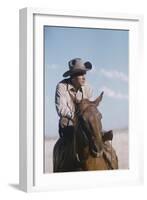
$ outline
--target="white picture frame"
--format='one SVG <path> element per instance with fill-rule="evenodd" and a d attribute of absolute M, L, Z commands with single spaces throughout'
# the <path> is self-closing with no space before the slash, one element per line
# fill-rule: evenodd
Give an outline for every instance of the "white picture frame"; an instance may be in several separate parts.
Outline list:
<path fill-rule="evenodd" d="M 137 97 L 143 85 L 141 80 L 143 68 L 143 17 L 139 15 L 120 14 L 108 13 L 100 13 L 77 11 L 60 11 L 44 9 L 28 8 L 20 9 L 20 69 L 19 73 L 20 81 L 19 80 L 20 87 L 19 91 L 20 95 L 20 146 L 19 150 L 20 156 L 19 165 L 20 175 L 19 173 L 20 180 L 19 184 L 21 189 L 26 192 L 39 191 L 44 191 L 60 189 L 64 190 L 68 189 L 89 188 L 101 186 L 112 186 L 134 184 L 139 184 L 143 182 L 143 130 L 141 124 L 142 120 L 141 111 L 139 108 L 141 101 Z M 128 170 L 87 172 L 82 173 L 80 172 L 73 173 L 43 174 L 43 134 L 38 134 L 43 128 L 43 119 L 42 115 L 43 109 L 43 70 L 42 66 L 43 58 L 43 31 L 42 27 L 45 25 L 63 26 L 88 27 L 96 27 L 116 29 L 125 29 L 129 30 L 129 100 L 130 104 L 129 109 L 129 129 L 130 133 L 129 138 L 129 161 L 130 165 Z"/>

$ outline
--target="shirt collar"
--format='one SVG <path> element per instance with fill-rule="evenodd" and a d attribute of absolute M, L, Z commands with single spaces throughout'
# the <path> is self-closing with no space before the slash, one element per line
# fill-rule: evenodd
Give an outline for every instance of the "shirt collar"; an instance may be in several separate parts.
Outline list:
<path fill-rule="evenodd" d="M 75 89 L 71 82 L 70 78 L 69 80 L 68 85 L 68 90 L 71 91 L 75 91 Z M 83 86 L 77 91 L 83 92 Z"/>

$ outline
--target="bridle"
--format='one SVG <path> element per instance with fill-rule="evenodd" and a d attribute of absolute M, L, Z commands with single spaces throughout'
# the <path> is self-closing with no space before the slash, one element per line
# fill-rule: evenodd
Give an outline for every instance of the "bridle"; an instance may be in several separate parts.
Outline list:
<path fill-rule="evenodd" d="M 83 115 L 87 110 L 88 109 L 90 108 L 88 107 L 95 107 L 95 105 L 93 104 L 89 104 L 91 105 L 86 106 L 84 110 L 81 112 L 78 108 L 77 111 L 75 113 L 75 118 L 77 118 L 77 120 L 75 120 L 79 123 L 76 124 L 77 129 L 75 129 L 74 138 L 75 136 L 75 148 L 76 146 L 76 132 L 79 127 L 82 127 L 80 128 L 84 131 L 83 135 L 84 133 L 87 138 L 89 142 L 89 144 L 91 147 L 93 143 L 94 145 L 94 143 L 91 136 L 90 129 L 89 125 L 88 124 L 83 117 Z M 99 152 L 95 151 L 93 152 L 90 148 L 91 153 L 93 156 L 94 157 L 101 157 L 103 154 L 103 149 Z M 78 152 L 76 152 L 76 156 L 78 161 L 82 161 L 79 158 Z"/>
<path fill-rule="evenodd" d="M 76 111 L 75 112 L 74 119 L 72 119 L 70 120 L 74 123 L 72 124 L 75 124 L 75 119 L 75 118 L 79 120 L 77 120 L 76 121 L 78 121 L 78 124 L 76 124 L 76 128 L 77 127 L 81 126 L 79 122 L 82 120 L 83 122 L 84 120 L 84 118 L 82 117 L 85 112 L 86 112 L 89 107 L 95 107 L 95 105 L 93 104 L 89 104 L 91 105 L 86 106 L 84 110 L 81 112 L 79 109 L 75 108 Z M 78 151 L 77 153 L 76 146 L 76 131 L 77 131 L 75 128 L 74 135 L 74 144 L 75 154 L 78 162 L 82 162 L 81 161 L 79 158 Z M 103 150 L 99 151 L 101 152 L 95 152 L 94 155 L 95 153 L 94 157 L 101 157 L 103 154 Z M 69 90 L 67 90 L 72 100 L 74 105 L 76 106 L 72 96 Z M 89 131 L 89 135 L 90 135 L 90 131 L 89 129 L 91 128 L 87 127 L 86 126 L 87 131 L 85 132 Z M 83 93 L 82 95 L 82 101 L 83 99 Z M 92 138 L 91 139 L 92 141 Z"/>
<path fill-rule="evenodd" d="M 78 120 L 77 119 L 78 123 L 83 127 L 82 128 L 84 131 L 86 135 L 87 136 L 87 135 L 86 132 L 88 132 L 88 135 L 92 135 L 90 133 L 90 128 L 88 125 L 87 127 L 88 123 L 86 123 L 83 117 L 83 115 L 87 110 L 89 107 L 95 107 L 95 105 L 93 104 L 91 104 L 87 106 L 86 107 L 81 113 L 79 110 L 74 114 L 77 116 Z M 94 157 L 99 158 L 103 156 L 104 154 L 104 149 L 103 149 L 99 152 L 95 152 Z M 111 158 L 110 165 L 113 170 L 112 163 L 112 140 L 111 142 L 111 152 L 110 156 L 111 154 Z M 82 162 L 81 161 L 79 158 L 79 157 L 77 152 L 76 155 L 78 162 Z M 90 138 L 86 137 L 88 138 L 88 141 L 90 142 L 89 140 L 92 140 L 92 138 L 89 139 Z M 80 124 L 80 122 L 84 122 L 82 123 Z M 84 127 L 83 125 L 84 123 Z M 85 126 L 86 125 L 86 128 Z"/>

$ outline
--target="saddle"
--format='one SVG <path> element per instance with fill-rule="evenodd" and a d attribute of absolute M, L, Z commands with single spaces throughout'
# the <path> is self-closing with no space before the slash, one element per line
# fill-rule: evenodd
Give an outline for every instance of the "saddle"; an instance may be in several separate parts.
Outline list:
<path fill-rule="evenodd" d="M 108 141 L 107 140 L 104 144 L 104 147 L 103 156 L 106 161 L 110 170 L 111 168 L 112 170 L 114 169 L 118 169 L 118 158 L 116 152 L 112 146 L 112 144 Z"/>

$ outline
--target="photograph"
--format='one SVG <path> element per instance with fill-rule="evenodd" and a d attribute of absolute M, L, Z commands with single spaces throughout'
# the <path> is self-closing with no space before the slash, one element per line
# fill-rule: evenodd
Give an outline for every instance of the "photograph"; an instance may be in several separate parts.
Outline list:
<path fill-rule="evenodd" d="M 43 28 L 43 50 L 44 64 L 43 75 L 44 73 L 43 84 L 43 117 L 44 127 L 43 137 L 44 135 L 43 156 L 44 160 L 43 165 L 44 173 L 54 173 L 105 170 L 122 170 L 129 169 L 129 30 L 118 29 L 96 28 L 61 26 L 51 26 L 45 25 Z"/>

